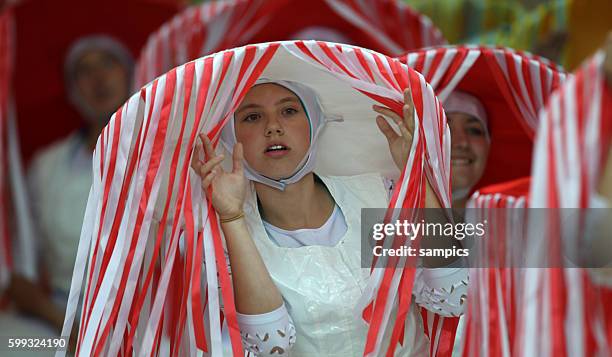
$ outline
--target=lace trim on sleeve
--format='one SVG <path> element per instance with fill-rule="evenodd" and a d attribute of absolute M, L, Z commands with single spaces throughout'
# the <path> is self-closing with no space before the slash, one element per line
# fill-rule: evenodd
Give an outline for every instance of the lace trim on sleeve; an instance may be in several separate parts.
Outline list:
<path fill-rule="evenodd" d="M 246 315 L 237 313 L 238 323 L 240 327 L 243 344 L 246 350 L 258 356 L 287 355 L 289 350 L 294 344 L 296 340 L 296 331 L 292 320 L 284 304 L 276 310 L 264 314 L 252 315 Z"/>
<path fill-rule="evenodd" d="M 426 268 L 418 269 L 416 274 L 413 292 L 417 304 L 437 314 L 449 317 L 463 314 L 466 306 L 465 301 L 467 297 L 467 289 L 469 278 L 468 273 L 468 269 L 463 267 L 456 267 L 454 268 L 438 268 L 432 269 Z"/>

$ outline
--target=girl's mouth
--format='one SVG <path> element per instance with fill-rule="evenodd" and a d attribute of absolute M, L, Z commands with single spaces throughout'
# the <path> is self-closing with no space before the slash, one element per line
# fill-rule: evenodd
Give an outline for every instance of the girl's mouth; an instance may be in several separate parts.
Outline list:
<path fill-rule="evenodd" d="M 272 157 L 281 157 L 287 154 L 290 149 L 286 146 L 282 144 L 273 144 L 269 146 L 265 150 L 264 154 L 267 156 Z"/>

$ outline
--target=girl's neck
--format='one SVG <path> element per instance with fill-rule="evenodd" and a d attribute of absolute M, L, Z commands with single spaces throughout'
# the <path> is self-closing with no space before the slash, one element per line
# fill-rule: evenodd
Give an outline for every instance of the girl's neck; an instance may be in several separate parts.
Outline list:
<path fill-rule="evenodd" d="M 335 203 L 331 195 L 323 183 L 315 179 L 315 175 L 311 172 L 299 181 L 293 184 L 288 185 L 283 192 L 263 184 L 255 182 L 255 187 L 258 199 L 260 203 L 260 211 L 263 219 L 273 225 L 282 229 L 293 230 L 308 228 L 318 228 L 322 226 L 332 214 Z"/>

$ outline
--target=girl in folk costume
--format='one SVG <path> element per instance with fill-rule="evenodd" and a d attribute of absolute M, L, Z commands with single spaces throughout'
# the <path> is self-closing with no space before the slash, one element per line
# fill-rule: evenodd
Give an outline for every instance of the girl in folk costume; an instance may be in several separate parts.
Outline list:
<path fill-rule="evenodd" d="M 247 93 L 221 136 L 225 146 L 232 153 L 234 164 L 232 172 L 225 172 L 220 166 L 223 157 L 215 154 L 209 140 L 203 134 L 206 162 L 201 162 L 194 156 L 193 166 L 203 179 L 202 190 L 212 192 L 208 198 L 218 213 L 227 244 L 241 332 L 249 350 L 257 355 L 272 355 L 289 349 L 298 337 L 290 355 L 322 355 L 353 356 L 360 355 L 365 344 L 366 324 L 354 322 L 352 301 L 358 300 L 370 274 L 359 267 L 359 235 L 358 224 L 361 207 L 388 206 L 385 182 L 378 174 L 342 177 L 319 176 L 314 173 L 317 139 L 325 123 L 325 115 L 313 90 L 296 82 L 259 80 Z M 399 136 L 381 115 L 377 119 L 379 128 L 388 140 L 391 154 L 399 170 L 403 170 L 411 144 L 414 127 L 411 94 L 406 90 L 402 118 L 388 108 L 375 106 L 374 111 L 389 116 L 399 127 Z M 426 355 L 426 341 L 422 335 L 416 311 L 412 310 L 408 318 L 409 337 L 397 355 Z M 427 183 L 426 208 L 440 207 L 431 188 Z M 415 288 L 418 292 L 431 274 L 419 274 Z M 454 277 L 446 277 L 448 290 L 461 279 L 461 271 Z M 445 309 L 447 313 L 458 313 L 454 305 Z M 252 182 L 246 201 L 247 179 Z M 428 296 L 418 296 L 416 300 L 421 301 Z M 424 303 L 433 306 L 440 301 Z"/>
<path fill-rule="evenodd" d="M 526 250 L 526 266 L 539 266 L 547 269 L 526 269 L 522 287 L 522 309 L 517 330 L 517 353 L 523 355 L 553 356 L 609 356 L 612 351 L 612 313 L 608 303 L 611 296 L 610 251 L 610 204 L 612 197 L 612 80 L 612 36 L 609 36 L 605 51 L 600 51 L 584 64 L 551 98 L 545 110 L 541 112 L 540 126 L 537 133 L 529 204 L 529 208 L 549 208 L 543 225 L 542 215 L 535 210 L 530 211 Z"/>
<path fill-rule="evenodd" d="M 394 59 L 358 47 L 313 41 L 293 41 L 246 46 L 216 54 L 182 65 L 145 86 L 118 111 L 100 136 L 94 157 L 94 179 L 78 253 L 64 333 L 69 332 L 84 275 L 85 287 L 77 353 L 190 355 L 202 351 L 214 356 L 223 355 L 221 327 L 226 325 L 233 355 L 243 355 L 243 343 L 255 354 L 324 355 L 334 356 L 427 355 L 428 344 L 414 301 L 446 315 L 460 315 L 465 288 L 466 269 L 415 269 L 416 257 L 389 259 L 387 268 L 362 268 L 358 227 L 361 207 L 449 207 L 449 135 L 442 107 L 423 78 Z M 215 149 L 220 141 L 231 152 L 232 164 L 224 170 Z M 224 255 L 224 236 L 232 272 L 230 279 Z M 383 177 L 394 179 L 394 189 L 390 193 Z M 388 210 L 387 221 L 399 219 L 397 211 Z M 441 266 L 437 258 L 423 262 L 430 267 Z M 195 149 L 198 134 L 202 134 L 202 145 Z M 449 242 L 432 240 L 424 244 L 445 244 Z M 381 114 L 375 121 L 372 109 Z M 417 220 L 413 212 L 407 219 Z"/>
<path fill-rule="evenodd" d="M 415 51 L 399 59 L 423 74 L 432 85 L 441 99 L 447 115 L 452 138 L 451 155 L 453 207 L 461 209 L 474 206 L 469 201 L 471 194 L 482 188 L 488 193 L 496 193 L 507 188 L 502 182 L 529 175 L 533 133 L 537 122 L 537 114 L 551 93 L 565 77 L 560 68 L 542 58 L 510 49 L 469 46 L 444 46 Z M 455 339 L 455 331 L 459 320 L 442 319 L 424 310 L 424 315 L 433 341 L 432 352 L 441 355 L 451 355 L 453 347 L 459 355 L 465 339 Z M 472 293 L 474 300 L 469 301 L 469 306 L 483 306 L 480 297 L 487 298 L 488 294 L 479 295 Z M 518 180 L 515 184 L 508 184 L 514 189 L 525 185 Z M 470 320 L 461 322 L 460 326 L 474 323 Z M 479 290 L 474 284 L 470 284 L 470 291 Z M 472 269 L 470 278 L 480 271 Z M 477 328 L 469 325 L 469 329 Z"/>

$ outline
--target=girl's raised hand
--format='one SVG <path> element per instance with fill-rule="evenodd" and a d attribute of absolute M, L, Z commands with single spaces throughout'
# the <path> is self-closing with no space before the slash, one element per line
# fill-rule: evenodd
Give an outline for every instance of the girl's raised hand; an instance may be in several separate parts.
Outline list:
<path fill-rule="evenodd" d="M 242 161 L 243 159 L 243 147 L 239 142 L 234 146 L 233 153 L 233 167 L 231 172 L 226 172 L 220 165 L 225 156 L 216 154 L 208 137 L 204 134 L 200 134 L 200 141 L 196 143 L 196 147 L 192 159 L 191 166 L 202 180 L 202 188 L 221 219 L 226 219 L 237 216 L 242 212 L 246 191 L 247 180 L 244 174 Z M 200 160 L 201 155 L 205 157 L 205 161 Z"/>
<path fill-rule="evenodd" d="M 376 105 L 372 106 L 374 111 L 382 115 L 378 115 L 376 119 L 377 124 L 380 130 L 386 138 L 388 142 L 391 155 L 397 167 L 402 171 L 408 159 L 412 142 L 415 125 L 414 120 L 414 105 L 412 99 L 411 92 L 408 87 L 404 92 L 404 104 L 402 110 L 403 118 L 388 108 Z M 399 129 L 400 134 L 398 135 L 384 118 L 383 115 L 393 120 Z"/>

